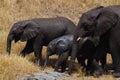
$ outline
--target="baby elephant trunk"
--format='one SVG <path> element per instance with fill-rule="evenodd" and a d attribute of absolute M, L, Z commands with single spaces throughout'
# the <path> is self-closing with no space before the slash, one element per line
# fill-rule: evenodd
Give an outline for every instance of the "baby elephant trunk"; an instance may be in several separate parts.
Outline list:
<path fill-rule="evenodd" d="M 8 35 L 7 40 L 7 46 L 6 50 L 8 55 L 10 55 L 11 49 L 11 43 L 13 39 L 13 35 Z"/>
<path fill-rule="evenodd" d="M 43 71 L 48 63 L 50 54 L 49 56 L 49 54 L 51 53 L 47 52 L 45 62 L 43 67 L 42 69 Z"/>

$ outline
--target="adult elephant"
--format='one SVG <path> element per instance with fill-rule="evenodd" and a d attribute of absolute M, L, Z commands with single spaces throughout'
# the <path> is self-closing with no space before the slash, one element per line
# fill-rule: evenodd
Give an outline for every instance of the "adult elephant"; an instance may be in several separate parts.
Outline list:
<path fill-rule="evenodd" d="M 71 63 L 69 67 L 69 72 L 71 72 L 72 66 L 74 61 L 77 54 L 76 53 L 77 49 L 75 48 L 80 47 L 83 45 L 78 46 L 76 45 L 78 42 L 83 43 L 84 38 L 86 37 L 90 37 L 92 38 L 96 46 L 97 47 L 96 52 L 100 52 L 95 54 L 97 55 L 94 58 L 100 57 L 108 52 L 110 52 L 112 57 L 114 69 L 114 74 L 112 74 L 116 77 L 120 77 L 120 50 L 119 52 L 120 44 L 120 40 L 119 36 L 120 32 L 120 7 L 119 5 L 115 5 L 115 6 L 102 7 L 102 6 L 92 9 L 84 13 L 83 14 L 80 19 L 80 21 L 79 21 L 77 30 L 74 36 L 74 43 L 72 52 Z M 96 45 L 96 43 L 97 43 L 99 44 Z"/>
<path fill-rule="evenodd" d="M 7 51 L 10 56 L 11 48 L 11 42 L 14 40 L 16 42 L 20 40 L 23 41 L 27 41 L 25 48 L 19 53 L 21 54 L 19 55 L 24 56 L 29 53 L 34 51 L 35 56 L 35 60 L 39 61 L 39 64 L 42 66 L 43 65 L 42 60 L 42 56 L 41 51 L 43 46 L 47 46 L 50 41 L 58 37 L 69 34 L 73 34 L 75 31 L 76 27 L 74 23 L 68 19 L 64 17 L 58 17 L 54 18 L 40 18 L 28 20 L 18 22 L 13 25 L 8 35 L 7 40 Z"/>

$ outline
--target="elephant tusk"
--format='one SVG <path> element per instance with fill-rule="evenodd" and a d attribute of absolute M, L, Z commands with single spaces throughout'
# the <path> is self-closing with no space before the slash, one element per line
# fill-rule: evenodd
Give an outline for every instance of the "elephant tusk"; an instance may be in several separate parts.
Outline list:
<path fill-rule="evenodd" d="M 88 37 L 85 37 L 84 40 L 85 41 L 89 39 Z"/>
<path fill-rule="evenodd" d="M 77 40 L 78 41 L 82 38 L 80 37 L 78 37 Z"/>
<path fill-rule="evenodd" d="M 78 41 L 82 39 L 85 41 L 90 38 L 86 37 L 84 38 L 78 37 L 77 40 Z"/>

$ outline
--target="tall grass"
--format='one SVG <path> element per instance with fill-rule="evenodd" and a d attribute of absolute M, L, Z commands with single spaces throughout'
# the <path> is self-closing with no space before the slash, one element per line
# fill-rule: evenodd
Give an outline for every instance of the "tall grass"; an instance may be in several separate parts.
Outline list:
<path fill-rule="evenodd" d="M 10 29 L 14 23 L 20 20 L 31 19 L 31 18 L 48 17 L 64 16 L 70 19 L 71 19 L 76 25 L 82 13 L 96 6 L 102 5 L 104 6 L 115 5 L 120 4 L 120 0 L 0 0 L 0 55 L 1 53 L 0 58 L 0 78 L 3 77 L 3 80 L 5 76 L 6 78 L 6 74 L 14 76 L 18 74 L 19 75 L 17 72 L 14 71 L 18 71 L 19 71 L 20 75 L 21 74 L 24 72 L 29 72 L 27 70 L 27 68 L 25 68 L 20 71 L 19 67 L 20 67 L 20 65 L 18 65 L 17 60 L 19 60 L 19 64 L 22 64 L 24 67 L 28 67 L 33 64 L 26 62 L 26 60 L 15 56 L 7 57 L 9 56 L 4 56 L 2 55 L 7 53 L 6 52 L 6 40 L 8 33 Z M 25 44 L 26 43 L 20 42 L 19 42 L 15 44 L 14 45 L 14 41 L 12 47 L 12 53 L 10 54 L 19 54 L 19 53 L 23 48 Z M 12 73 L 9 73 L 7 70 L 3 70 L 3 68 L 5 69 L 10 68 L 13 67 L 14 67 L 13 69 L 15 69 L 17 70 L 10 70 L 10 72 L 14 72 Z M 12 61 L 15 64 L 17 65 L 13 65 L 12 66 Z M 45 48 L 43 52 L 44 54 L 45 52 Z M 15 68 L 15 67 L 18 67 L 18 70 Z M 21 63 L 25 61 L 26 63 Z M 31 70 L 32 70 L 32 68 L 30 69 Z M 33 71 L 29 71 L 31 72 Z"/>
<path fill-rule="evenodd" d="M 0 55 L 0 80 L 16 80 L 20 75 L 27 74 L 32 74 L 34 72 L 40 72 L 40 70 L 38 66 L 34 65 L 34 64 L 29 62 L 27 59 L 19 57 L 20 56 L 14 55 L 9 56 L 5 55 Z"/>

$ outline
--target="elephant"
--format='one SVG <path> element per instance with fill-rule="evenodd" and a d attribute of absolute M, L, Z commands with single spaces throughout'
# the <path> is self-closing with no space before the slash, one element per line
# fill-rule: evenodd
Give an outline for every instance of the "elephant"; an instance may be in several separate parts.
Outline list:
<path fill-rule="evenodd" d="M 14 39 L 15 43 L 19 41 L 19 40 L 22 41 L 27 41 L 25 48 L 20 52 L 20 56 L 24 56 L 23 57 L 30 53 L 30 52 L 34 52 L 36 62 L 37 61 L 38 61 L 40 66 L 43 66 L 42 54 L 41 53 L 43 46 L 47 46 L 50 41 L 58 37 L 69 34 L 73 34 L 74 33 L 76 29 L 76 25 L 70 20 L 68 18 L 62 17 L 57 17 L 53 18 L 38 18 L 27 20 L 25 20 L 17 22 L 14 24 L 13 25 L 8 35 L 7 40 L 7 48 L 6 50 L 9 55 L 10 55 L 11 49 L 11 43 Z"/>
<path fill-rule="evenodd" d="M 94 59 L 96 48 L 95 44 L 99 44 L 95 42 L 94 44 L 94 40 L 96 40 L 94 37 L 94 39 L 90 37 L 86 37 L 84 38 L 83 38 L 79 41 L 78 39 L 77 42 L 74 42 L 74 38 L 73 40 L 73 44 L 71 54 L 71 58 L 69 66 L 68 73 L 71 74 L 70 69 L 73 70 L 70 68 L 74 65 L 73 64 L 76 57 L 78 61 L 78 63 L 82 65 L 85 71 L 85 75 L 88 76 L 89 75 L 93 75 L 97 77 L 103 73 L 103 69 L 99 66 L 96 60 L 94 60 Z M 85 63 L 85 60 L 87 60 L 87 63 Z M 76 51 L 74 54 L 73 51 Z M 101 59 L 97 60 L 100 61 L 101 61 Z M 82 44 L 81 42 L 82 39 Z"/>
<path fill-rule="evenodd" d="M 120 6 L 118 5 L 112 5 L 114 6 L 109 6 L 105 7 L 101 6 L 94 8 L 82 14 L 78 23 L 78 26 L 74 35 L 74 40 L 73 47 L 71 55 L 71 62 L 73 63 L 69 64 L 69 72 L 71 73 L 72 66 L 76 57 L 77 53 L 76 54 L 77 49 L 74 49 L 83 45 L 77 46 L 77 42 L 78 40 L 81 44 L 82 43 L 84 38 L 89 37 L 91 37 L 93 40 L 93 42 L 96 47 L 97 48 L 95 52 L 95 56 L 93 60 L 95 60 L 97 58 L 101 58 L 101 56 L 105 55 L 108 51 L 111 54 L 113 62 L 113 67 L 114 71 L 113 76 L 116 77 L 120 77 L 120 50 L 119 52 L 120 44 L 120 40 L 119 36 L 120 32 Z M 97 43 L 99 44 L 96 44 Z M 96 53 L 97 52 L 99 53 Z"/>
<path fill-rule="evenodd" d="M 66 62 L 68 58 L 68 57 L 70 54 L 73 42 L 73 35 L 64 35 L 66 36 L 59 37 L 53 40 L 49 43 L 47 48 L 46 57 L 43 69 L 45 68 L 49 60 L 49 56 L 51 56 L 55 54 L 57 54 L 59 56 L 56 62 L 54 71 L 58 71 L 59 66 L 61 65 L 62 71 L 63 73 L 65 70 L 66 66 Z"/>
<path fill-rule="evenodd" d="M 59 55 L 58 60 L 56 62 L 54 71 L 58 71 L 59 66 L 61 66 L 62 70 L 62 72 L 64 72 L 66 67 L 66 62 L 68 58 L 68 55 L 69 57 L 72 49 L 73 41 L 73 35 L 64 35 L 66 36 L 59 37 L 51 41 L 48 45 L 47 50 L 46 57 L 43 69 L 45 68 L 49 60 L 49 56 L 56 54 Z M 81 50 L 82 50 L 81 53 L 83 55 L 78 55 L 77 58 L 79 64 L 85 69 L 92 69 L 89 67 L 93 67 L 89 65 L 92 63 L 90 62 L 91 60 L 89 59 L 93 56 L 84 56 L 83 53 L 87 54 L 91 52 L 91 54 L 93 53 L 92 50 L 93 52 L 95 48 L 93 42 L 92 43 L 90 37 L 89 39 L 85 39 L 88 40 L 84 45 Z M 88 59 L 88 64 L 85 64 L 85 59 Z M 89 46 L 89 50 L 87 47 Z M 87 48 L 87 51 L 86 49 Z M 82 57 L 83 56 L 85 57 Z"/>

